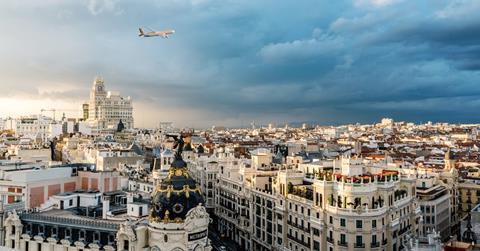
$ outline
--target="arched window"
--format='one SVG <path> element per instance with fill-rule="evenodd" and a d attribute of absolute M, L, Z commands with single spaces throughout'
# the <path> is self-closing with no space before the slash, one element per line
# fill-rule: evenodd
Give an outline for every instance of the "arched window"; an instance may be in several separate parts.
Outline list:
<path fill-rule="evenodd" d="M 94 243 L 98 243 L 100 240 L 100 233 L 98 232 L 94 232 L 93 235 L 93 241 Z"/>
<path fill-rule="evenodd" d="M 84 240 L 86 238 L 86 234 L 85 230 L 80 230 L 79 233 L 79 240 Z"/>
<path fill-rule="evenodd" d="M 71 229 L 67 228 L 66 230 L 65 228 L 65 237 L 66 239 L 71 238 Z"/>
<path fill-rule="evenodd" d="M 58 231 L 57 227 L 52 227 L 51 229 L 51 233 L 52 237 L 56 237 L 58 233 Z"/>
<path fill-rule="evenodd" d="M 108 244 L 111 245 L 115 242 L 115 236 L 111 234 L 108 236 Z"/>

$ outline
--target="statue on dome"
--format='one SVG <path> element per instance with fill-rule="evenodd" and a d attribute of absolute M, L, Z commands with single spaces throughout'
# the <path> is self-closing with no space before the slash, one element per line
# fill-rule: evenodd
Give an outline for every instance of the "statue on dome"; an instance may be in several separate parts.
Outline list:
<path fill-rule="evenodd" d="M 175 160 L 182 160 L 182 154 L 185 142 L 183 141 L 184 136 L 181 132 L 179 135 L 167 134 L 166 136 L 174 139 L 175 143 L 173 147 L 176 151 L 175 156 Z"/>

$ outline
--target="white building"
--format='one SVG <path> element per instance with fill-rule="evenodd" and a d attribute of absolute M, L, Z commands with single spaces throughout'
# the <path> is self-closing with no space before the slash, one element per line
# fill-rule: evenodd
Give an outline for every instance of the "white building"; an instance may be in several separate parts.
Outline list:
<path fill-rule="evenodd" d="M 56 123 L 55 121 L 48 117 L 39 115 L 33 115 L 31 116 L 24 116 L 17 119 L 7 119 L 4 123 L 4 129 L 9 130 L 15 131 L 15 137 L 21 137 L 28 138 L 38 142 L 39 143 L 43 143 L 47 142 L 52 138 L 58 136 L 61 132 L 61 125 Z"/>
<path fill-rule="evenodd" d="M 118 92 L 108 91 L 105 90 L 104 81 L 100 78 L 95 78 L 90 94 L 89 110 L 88 121 L 93 128 L 99 131 L 107 129 L 111 130 L 116 129 L 121 120 L 127 130 L 133 128 L 132 101 L 130 97 L 122 97 Z"/>

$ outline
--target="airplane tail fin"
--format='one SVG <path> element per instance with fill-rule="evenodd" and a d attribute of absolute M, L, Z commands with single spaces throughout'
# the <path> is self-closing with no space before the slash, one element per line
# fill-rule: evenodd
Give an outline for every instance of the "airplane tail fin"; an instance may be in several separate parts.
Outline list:
<path fill-rule="evenodd" d="M 144 33 L 142 28 L 139 28 L 139 36 L 144 36 Z"/>

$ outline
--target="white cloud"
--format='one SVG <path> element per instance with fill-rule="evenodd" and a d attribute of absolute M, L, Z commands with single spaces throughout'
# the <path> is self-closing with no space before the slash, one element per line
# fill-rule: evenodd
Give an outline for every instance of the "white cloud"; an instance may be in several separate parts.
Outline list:
<path fill-rule="evenodd" d="M 289 42 L 268 44 L 260 50 L 259 54 L 266 62 L 287 62 L 291 60 L 306 60 L 317 57 L 317 56 L 330 54 L 343 48 L 344 43 L 342 38 L 334 35 L 322 32 L 320 29 L 315 29 L 312 34 L 312 38 L 296 40 Z"/>
<path fill-rule="evenodd" d="M 444 8 L 436 12 L 435 13 L 435 17 L 440 18 L 438 19 L 455 18 L 463 18 L 461 19 L 468 17 L 472 15 L 477 17 L 480 10 L 480 1 L 476 0 L 458 0 L 450 2 L 445 8 Z"/>
<path fill-rule="evenodd" d="M 354 0 L 354 5 L 357 7 L 383 7 L 395 4 L 404 0 Z"/>
<path fill-rule="evenodd" d="M 336 69 L 349 69 L 352 65 L 354 62 L 355 61 L 351 55 L 345 55 L 343 58 L 343 63 L 336 66 Z"/>
<path fill-rule="evenodd" d="M 383 22 L 388 19 L 388 15 L 380 14 L 376 14 L 368 13 L 368 14 L 358 17 L 351 18 L 347 18 L 341 17 L 337 19 L 332 23 L 330 25 L 329 30 L 336 32 L 356 32 L 358 31 L 372 29 L 378 26 L 379 23 Z"/>
<path fill-rule="evenodd" d="M 87 7 L 90 13 L 95 16 L 106 12 L 112 12 L 116 14 L 121 14 L 123 10 L 119 10 L 117 6 L 117 0 L 90 0 L 88 3 Z"/>

